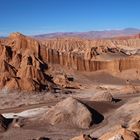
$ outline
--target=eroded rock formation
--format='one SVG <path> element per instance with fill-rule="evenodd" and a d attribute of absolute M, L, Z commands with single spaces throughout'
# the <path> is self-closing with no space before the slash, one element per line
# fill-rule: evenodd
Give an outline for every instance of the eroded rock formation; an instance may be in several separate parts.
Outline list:
<path fill-rule="evenodd" d="M 68 68 L 73 69 L 80 71 L 90 71 L 105 70 L 118 72 L 129 69 L 133 68 L 140 69 L 140 37 L 130 38 L 113 39 L 103 40 L 88 40 L 76 38 L 65 38 L 45 40 L 38 41 L 29 37 L 27 37 L 19 33 L 12 33 L 8 38 L 0 40 L 0 53 L 1 51 L 0 60 L 0 88 L 9 89 L 17 89 L 33 91 L 49 90 L 52 85 L 56 82 L 60 86 L 64 87 L 68 87 L 67 84 L 67 78 L 65 81 L 65 76 L 63 75 L 58 78 L 50 77 L 47 72 L 49 64 L 59 64 L 63 66 Z M 61 78 L 62 82 L 59 81 Z"/>
<path fill-rule="evenodd" d="M 48 112 L 47 112 L 43 115 L 42 116 L 40 120 L 44 122 L 48 122 L 53 125 L 63 124 L 63 125 L 67 127 L 68 126 L 76 127 L 85 129 L 89 128 L 92 124 L 92 123 L 96 122 L 97 115 L 99 118 L 97 119 L 99 119 L 103 116 L 101 115 L 99 117 L 99 112 L 98 114 L 94 109 L 94 111 L 85 105 L 81 102 L 74 98 L 70 97 L 68 97 L 68 98 L 60 102 L 53 107 L 48 110 Z M 78 115 L 81 114 L 83 115 Z"/>
<path fill-rule="evenodd" d="M 43 43 L 46 47 L 46 58 L 48 62 L 55 64 L 60 64 L 67 67 L 82 71 L 93 71 L 106 69 L 112 71 L 120 71 L 128 69 L 135 68 L 139 69 L 140 67 L 140 62 L 139 64 L 140 56 L 140 39 L 138 38 L 119 39 L 101 40 L 87 40 L 75 38 L 62 38 L 58 39 L 54 39 L 43 41 Z"/>
<path fill-rule="evenodd" d="M 121 129 L 118 129 L 112 132 L 109 132 L 105 134 L 98 139 L 103 140 L 116 140 L 118 138 L 120 140 L 134 140 L 139 139 L 139 137 L 134 131 L 130 131 L 130 130 L 123 128 L 119 128 Z"/>
<path fill-rule="evenodd" d="M 52 82 L 50 77 L 48 76 L 46 72 L 47 68 L 47 63 L 44 62 L 44 57 L 45 47 L 41 46 L 41 48 L 39 42 L 34 40 L 19 33 L 12 33 L 8 38 L 1 42 L 0 51 L 1 51 L 0 60 L 0 67 L 1 65 L 0 74 L 0 86 L 1 88 L 12 89 L 19 89 L 31 91 L 44 90 L 42 89 L 47 90 Z"/>
<path fill-rule="evenodd" d="M 105 93 L 100 93 L 94 97 L 89 100 L 94 101 L 100 101 L 101 102 L 102 101 L 106 101 L 110 102 L 115 101 L 115 100 L 112 95 L 112 94 L 108 92 L 103 92 Z"/>

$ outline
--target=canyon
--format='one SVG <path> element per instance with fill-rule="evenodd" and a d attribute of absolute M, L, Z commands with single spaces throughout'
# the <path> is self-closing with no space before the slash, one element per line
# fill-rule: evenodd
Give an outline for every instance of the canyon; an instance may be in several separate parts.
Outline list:
<path fill-rule="evenodd" d="M 29 37 L 17 32 L 11 34 L 6 38 L 0 38 L 0 45 L 0 107 L 0 140 L 44 140 L 48 139 L 57 140 L 133 140 L 139 140 L 140 136 L 140 129 L 139 125 L 140 117 L 140 109 L 139 111 L 140 103 L 140 38 L 139 34 L 128 36 L 121 36 L 117 37 L 93 39 L 71 36 L 61 36 L 53 38 L 41 37 Z"/>
<path fill-rule="evenodd" d="M 118 40 L 114 39 L 110 40 L 92 40 L 94 41 L 88 40 L 83 40 L 72 38 L 55 39 L 44 41 L 43 44 L 45 44 L 47 57 L 46 58 L 49 63 L 58 64 L 80 71 L 94 71 L 108 69 L 106 70 L 116 71 L 120 71 L 129 69 L 134 68 L 138 69 L 140 68 L 139 57 L 140 52 L 139 47 L 140 42 L 139 37 L 138 38 L 130 39 L 122 39 Z"/>
<path fill-rule="evenodd" d="M 12 33 L 9 37 L 5 39 L 1 39 L 0 44 L 1 54 L 0 59 L 1 70 L 0 87 L 2 88 L 17 89 L 34 91 L 39 90 L 48 90 L 55 85 L 53 78 L 54 77 L 52 73 L 47 73 L 50 64 L 59 64 L 69 69 L 73 69 L 78 71 L 82 71 L 91 72 L 101 70 L 106 70 L 112 72 L 120 72 L 124 70 L 133 69 L 140 69 L 140 51 L 139 47 L 140 43 L 140 38 L 139 36 L 124 38 L 115 39 L 89 40 L 77 38 L 64 38 L 36 40 L 32 38 L 23 35 L 19 33 Z"/>
<path fill-rule="evenodd" d="M 140 69 L 140 51 L 139 47 L 140 41 L 140 37 L 138 36 L 126 38 L 113 39 L 107 40 L 108 39 L 102 40 L 88 40 L 76 38 L 62 38 L 43 40 L 36 40 L 25 36 L 19 33 L 12 33 L 9 37 L 5 39 L 1 39 L 0 47 L 1 51 L 0 57 L 1 59 L 0 63 L 1 67 L 1 71 L 0 86 L 1 88 L 31 90 L 31 91 L 42 90 L 49 90 L 55 84 L 52 77 L 47 72 L 49 64 L 59 64 L 66 67 L 70 69 L 74 69 L 80 71 L 90 71 L 107 70 L 111 72 L 118 72 L 129 69 Z"/>

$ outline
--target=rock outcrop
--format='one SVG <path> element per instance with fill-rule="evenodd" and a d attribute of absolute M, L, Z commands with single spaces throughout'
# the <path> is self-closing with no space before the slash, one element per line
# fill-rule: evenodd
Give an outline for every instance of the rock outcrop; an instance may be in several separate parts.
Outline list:
<path fill-rule="evenodd" d="M 140 138 L 140 120 L 136 120 L 138 121 L 135 121 L 129 125 L 129 130 L 133 131 L 133 132 L 137 133 L 137 136 L 138 134 Z"/>
<path fill-rule="evenodd" d="M 95 111 L 93 112 L 84 104 L 78 100 L 71 97 L 68 98 L 60 102 L 51 108 L 43 115 L 42 116 L 40 120 L 44 122 L 48 122 L 52 125 L 56 125 L 60 124 L 60 125 L 76 127 L 86 129 L 90 127 L 95 120 L 94 120 L 97 116 L 95 115 L 97 115 Z M 79 115 L 80 114 L 82 115 Z"/>
<path fill-rule="evenodd" d="M 111 102 L 115 100 L 112 95 L 112 94 L 108 92 L 103 92 L 105 93 L 100 93 L 91 99 L 89 100 L 96 101 L 106 101 Z"/>
<path fill-rule="evenodd" d="M 46 72 L 47 68 L 47 63 L 45 63 L 44 58 L 45 47 L 41 46 L 39 42 L 31 38 L 25 36 L 19 33 L 13 33 L 6 39 L 1 43 L 0 50 L 1 48 L 0 63 L 1 68 L 0 71 L 0 86 L 1 88 L 5 88 L 9 90 L 13 90 L 17 89 L 31 91 L 35 91 L 48 90 L 50 85 L 54 83 L 51 81 L 51 77 L 48 76 Z"/>
<path fill-rule="evenodd" d="M 139 38 L 129 39 L 120 39 L 100 40 L 87 40 L 75 38 L 62 38 L 58 39 L 52 39 L 44 41 L 42 41 L 43 43 L 46 47 L 46 57 L 47 61 L 54 64 L 58 64 L 81 71 L 93 71 L 106 69 L 112 71 L 120 71 L 128 69 L 135 68 L 139 69 L 140 67 L 140 62 L 139 64 L 140 56 L 140 50 L 139 46 L 140 44 L 140 40 Z"/>
<path fill-rule="evenodd" d="M 139 137 L 136 133 L 125 128 L 121 128 L 119 129 L 118 129 L 112 132 L 109 132 L 105 134 L 98 139 L 102 140 L 137 140 Z"/>
<path fill-rule="evenodd" d="M 139 49 L 140 43 L 140 38 L 129 38 L 117 39 L 95 40 L 90 40 L 75 38 L 65 38 L 45 40 L 38 41 L 29 37 L 23 35 L 19 33 L 12 33 L 8 38 L 0 40 L 0 68 L 1 66 L 0 73 L 0 88 L 13 89 L 18 89 L 23 90 L 34 91 L 49 90 L 54 83 L 53 78 L 60 86 L 67 87 L 67 78 L 63 75 L 57 78 L 49 76 L 47 72 L 49 64 L 59 64 L 65 67 L 76 70 L 81 71 L 88 71 L 107 70 L 110 72 L 114 71 L 119 72 L 125 70 L 134 68 L 136 69 L 140 69 L 140 47 Z"/>

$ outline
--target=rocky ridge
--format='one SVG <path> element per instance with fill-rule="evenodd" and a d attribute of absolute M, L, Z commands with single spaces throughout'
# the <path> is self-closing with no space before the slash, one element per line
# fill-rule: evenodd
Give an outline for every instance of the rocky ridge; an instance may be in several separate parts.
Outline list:
<path fill-rule="evenodd" d="M 1 65 L 0 74 L 0 87 L 6 90 L 13 89 L 13 90 L 18 89 L 23 90 L 34 91 L 49 90 L 49 88 L 53 83 L 50 76 L 46 74 L 47 67 L 47 63 L 44 62 L 44 53 L 45 47 L 41 46 L 39 42 L 31 38 L 25 36 L 19 33 L 14 33 L 4 40 L 1 41 L 0 46 L 0 50 L 1 54 L 0 58 L 0 67 Z"/>
<path fill-rule="evenodd" d="M 50 90 L 53 86 L 58 85 L 64 87 L 68 87 L 69 82 L 66 77 L 62 74 L 56 78 L 53 74 L 48 73 L 49 64 L 59 64 L 70 69 L 81 71 L 89 71 L 106 70 L 110 72 L 114 71 L 116 72 L 120 72 L 124 70 L 135 68 L 136 69 L 140 69 L 140 40 L 139 36 L 131 38 L 111 39 L 93 40 L 89 40 L 76 38 L 59 38 L 39 41 L 29 37 L 23 35 L 19 33 L 13 33 L 7 38 L 0 40 L 0 53 L 1 51 L 0 60 L 0 67 L 1 65 L 0 73 L 0 88 L 5 90 L 14 89 L 12 90 L 18 89 L 22 90 L 35 91 Z"/>
<path fill-rule="evenodd" d="M 140 46 L 140 40 L 139 38 L 127 39 L 120 39 L 100 40 L 89 40 L 74 38 L 60 38 L 56 39 L 52 39 L 44 41 L 43 42 L 43 43 L 46 47 L 46 56 L 47 61 L 54 64 L 58 64 L 81 71 L 91 71 L 102 70 L 106 69 L 112 71 L 122 71 L 128 69 L 135 68 L 139 69 L 140 67 L 139 58 L 140 60 L 140 49 L 139 44 Z"/>

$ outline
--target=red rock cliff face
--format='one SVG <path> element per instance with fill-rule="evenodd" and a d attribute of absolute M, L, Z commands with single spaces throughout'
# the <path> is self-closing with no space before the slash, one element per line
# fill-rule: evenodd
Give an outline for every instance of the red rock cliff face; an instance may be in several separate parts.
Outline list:
<path fill-rule="evenodd" d="M 18 89 L 32 91 L 39 91 L 44 89 L 48 90 L 51 83 L 52 82 L 49 77 L 45 72 L 47 69 L 47 65 L 44 60 L 45 48 L 46 47 L 41 46 L 39 42 L 20 34 L 21 33 L 13 33 L 15 34 L 11 34 L 8 38 L 1 42 L 0 49 L 1 54 L 0 57 L 0 68 L 1 66 L 0 73 L 0 86 L 1 88 L 12 89 Z"/>
<path fill-rule="evenodd" d="M 59 64 L 66 67 L 80 71 L 92 71 L 103 70 L 105 69 L 109 71 L 121 71 L 133 68 L 140 69 L 140 39 L 138 38 L 103 40 L 87 40 L 75 38 L 68 38 L 54 39 L 43 41 L 38 41 L 31 38 L 25 36 L 19 33 L 13 33 L 6 39 L 0 40 L 0 88 L 13 89 L 19 89 L 23 90 L 34 91 L 49 90 L 54 84 L 53 80 L 47 73 L 48 68 L 48 63 L 55 64 Z"/>
<path fill-rule="evenodd" d="M 140 68 L 140 39 L 136 38 L 137 39 L 122 39 L 102 40 L 95 40 L 91 41 L 87 40 L 83 40 L 71 38 L 72 39 L 55 39 L 49 40 L 42 42 L 45 44 L 46 48 L 46 58 L 49 63 L 60 64 L 67 67 L 82 71 L 92 71 L 101 70 L 105 69 L 115 71 L 120 71 L 133 68 Z"/>

